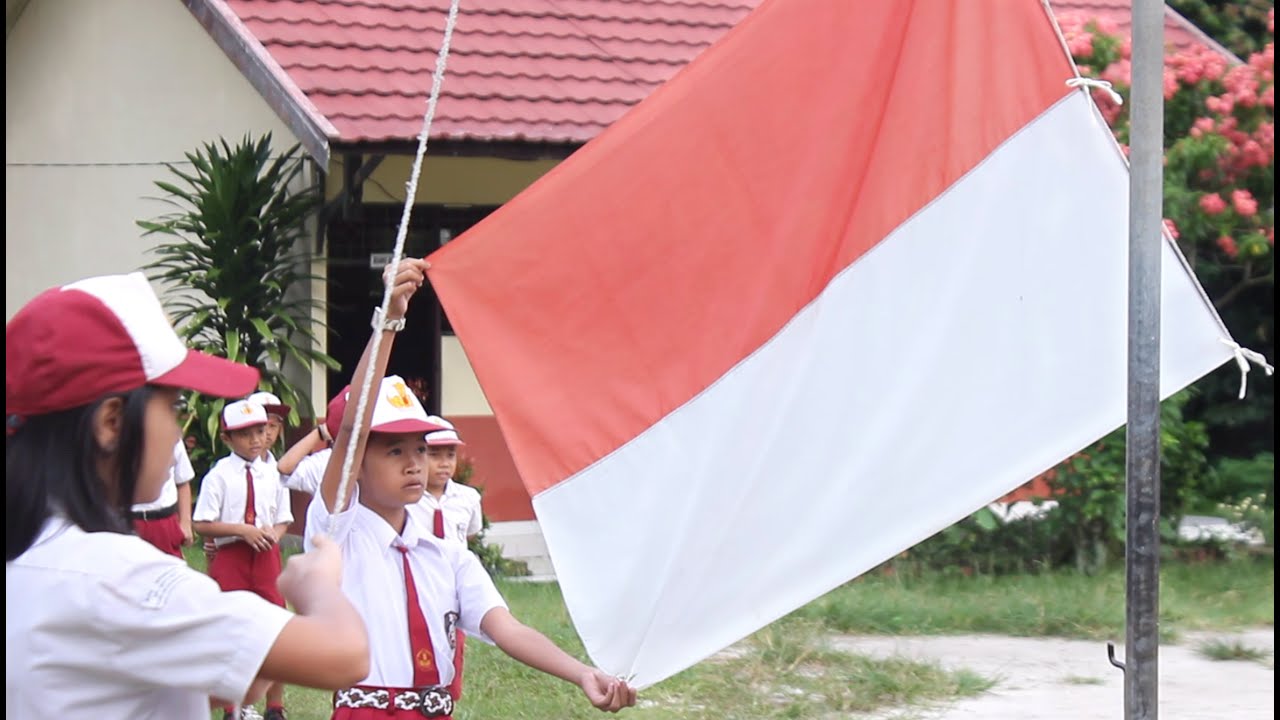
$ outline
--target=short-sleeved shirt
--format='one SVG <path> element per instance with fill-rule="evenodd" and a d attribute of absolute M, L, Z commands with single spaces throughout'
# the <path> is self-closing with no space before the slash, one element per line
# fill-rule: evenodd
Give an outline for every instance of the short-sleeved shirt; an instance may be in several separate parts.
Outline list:
<path fill-rule="evenodd" d="M 480 622 L 491 609 L 507 606 L 475 554 L 456 544 L 440 541 L 431 535 L 429 521 L 417 505 L 409 506 L 404 531 L 399 534 L 382 518 L 358 502 L 358 487 L 348 510 L 335 514 L 329 513 L 321 496 L 317 495 L 308 508 L 306 542 L 308 550 L 315 534 L 324 533 L 341 545 L 343 566 L 342 589 L 367 624 L 371 653 L 371 672 L 361 685 L 401 688 L 412 687 L 413 676 L 402 553 L 395 548 L 402 544 L 410 548 L 409 557 L 419 601 L 429 627 L 435 658 L 453 658 L 456 645 L 456 627 L 486 642 L 490 641 L 480 630 Z M 450 684 L 454 675 L 453 662 L 437 662 L 443 684 Z"/>
<path fill-rule="evenodd" d="M 264 530 L 279 524 L 293 523 L 293 519 L 288 491 L 280 482 L 278 471 L 259 458 L 249 462 L 233 453 L 217 462 L 204 477 L 192 519 L 197 522 L 243 523 L 247 498 L 246 465 L 252 471 L 255 499 L 255 525 Z M 218 547 L 241 540 L 235 537 L 222 537 L 214 539 Z"/>
<path fill-rule="evenodd" d="M 235 701 L 243 697 L 291 614 L 248 592 L 223 593 L 210 578 L 134 536 L 105 532 L 87 533 L 60 516 L 49 519 L 30 549 L 6 565 L 6 716 L 12 718 L 175 720 L 208 720 L 210 696 Z"/>
<path fill-rule="evenodd" d="M 187 484 L 194 478 L 194 471 L 184 444 L 181 440 L 174 446 L 173 465 L 157 499 L 151 502 L 135 504 L 131 509 L 136 512 L 160 510 L 172 507 L 178 502 L 178 485 Z"/>
<path fill-rule="evenodd" d="M 318 493 L 332 450 L 326 448 L 308 455 L 300 460 L 291 474 L 281 476 L 283 484 L 289 489 L 314 495 Z"/>
<path fill-rule="evenodd" d="M 480 493 L 472 487 L 450 480 L 446 484 L 443 495 L 438 499 L 429 492 L 425 493 L 419 504 L 430 514 L 437 508 L 441 508 L 444 518 L 445 539 L 466 545 L 468 537 L 479 533 L 483 526 Z"/>

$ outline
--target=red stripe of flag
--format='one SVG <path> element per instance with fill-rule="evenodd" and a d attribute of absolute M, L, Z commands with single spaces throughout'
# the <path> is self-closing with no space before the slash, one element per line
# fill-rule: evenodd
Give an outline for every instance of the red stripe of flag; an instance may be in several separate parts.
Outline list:
<path fill-rule="evenodd" d="M 430 280 L 443 301 L 531 494 L 544 490 L 610 453 L 695 396 L 774 335 L 832 279 L 1068 91 L 1063 82 L 1073 74 L 1039 0 L 972 3 L 768 0 L 729 34 L 612 127 L 472 230 L 431 257 Z M 762 408 L 770 389 L 759 388 Z"/>

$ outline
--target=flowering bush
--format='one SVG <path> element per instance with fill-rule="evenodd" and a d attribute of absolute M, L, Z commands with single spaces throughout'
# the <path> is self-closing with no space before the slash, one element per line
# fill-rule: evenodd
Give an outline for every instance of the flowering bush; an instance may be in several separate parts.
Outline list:
<path fill-rule="evenodd" d="M 1269 42 L 1243 64 L 1200 44 L 1168 55 L 1165 62 L 1165 223 L 1228 327 L 1239 341 L 1271 356 L 1274 322 L 1274 42 Z M 1272 383 L 1252 372 L 1250 400 L 1242 404 L 1236 397 L 1239 379 L 1233 363 L 1163 404 L 1161 413 L 1162 535 L 1174 542 L 1177 518 L 1189 512 L 1213 512 L 1218 503 L 1236 503 L 1246 495 L 1257 495 L 1265 508 L 1273 507 L 1273 487 L 1242 481 L 1240 467 L 1258 464 L 1241 458 L 1271 458 L 1273 404 Z M 1123 427 L 1041 476 L 1058 507 L 1044 521 L 1046 549 L 1042 556 L 1052 564 L 1072 558 L 1078 570 L 1095 571 L 1123 551 L 1125 499 L 1125 436 Z M 1067 14 L 1057 18 L 1081 75 L 1106 80 L 1124 97 L 1128 95 L 1131 73 L 1131 44 L 1113 23 Z M 1124 149 L 1129 141 L 1128 105 L 1114 102 L 1109 93 L 1095 89 L 1094 100 Z M 1268 31 L 1274 32 L 1273 11 L 1268 16 Z"/>
<path fill-rule="evenodd" d="M 1207 46 L 1196 45 L 1167 56 L 1165 67 L 1165 208 L 1171 230 L 1220 310 L 1238 301 L 1246 289 L 1273 283 L 1274 204 L 1274 41 L 1239 65 Z M 1129 91 L 1131 43 L 1110 23 L 1065 14 L 1059 21 L 1082 74 L 1107 80 L 1125 97 Z M 1095 100 L 1122 144 L 1128 144 L 1128 105 L 1117 105 L 1106 93 L 1096 92 Z M 1273 31 L 1274 10 L 1268 15 L 1268 30 Z M 1270 344 L 1270 332 L 1260 339 Z"/>
<path fill-rule="evenodd" d="M 1229 329 L 1240 342 L 1273 358 L 1274 326 L 1274 9 L 1266 12 L 1267 42 L 1243 63 L 1201 44 L 1167 54 L 1164 73 L 1165 131 L 1164 207 L 1167 226 Z M 1205 421 L 1213 438 L 1213 453 L 1245 457 L 1273 449 L 1273 384 L 1260 373 L 1250 373 L 1250 396 L 1243 404 L 1236 399 L 1239 377 L 1230 366 L 1200 383 L 1202 392 L 1188 414 Z M 1130 86 L 1131 43 L 1114 24 L 1077 15 L 1063 15 L 1058 20 L 1082 75 L 1107 80 L 1126 98 Z M 1094 91 L 1096 103 L 1123 147 L 1129 139 L 1128 105 L 1118 105 L 1103 91 Z"/>

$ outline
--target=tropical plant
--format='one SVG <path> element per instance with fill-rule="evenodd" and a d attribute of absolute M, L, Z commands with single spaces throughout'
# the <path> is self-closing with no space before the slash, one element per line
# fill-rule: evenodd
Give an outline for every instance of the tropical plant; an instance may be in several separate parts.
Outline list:
<path fill-rule="evenodd" d="M 299 250 L 308 219 L 317 206 L 315 194 L 300 186 L 304 160 L 297 145 L 273 157 L 270 132 L 255 141 L 247 136 L 233 148 L 223 139 L 186 154 L 190 169 L 171 164 L 166 167 L 177 180 L 155 182 L 173 211 L 152 220 L 137 221 L 147 236 L 160 235 L 164 241 L 150 250 L 158 258 L 144 267 L 150 278 L 174 289 L 166 305 L 180 334 L 195 348 L 252 365 L 262 372 L 262 385 L 292 407 L 290 425 L 299 422 L 298 408 L 310 406 L 305 390 L 291 382 L 285 370 L 292 364 L 306 372 L 317 362 L 336 370 L 339 363 L 321 351 L 315 334 L 324 328 L 310 316 L 317 305 L 305 290 L 311 278 L 305 254 Z M 207 461 L 209 453 L 215 453 L 222 399 L 194 397 L 187 435 L 194 465 Z"/>

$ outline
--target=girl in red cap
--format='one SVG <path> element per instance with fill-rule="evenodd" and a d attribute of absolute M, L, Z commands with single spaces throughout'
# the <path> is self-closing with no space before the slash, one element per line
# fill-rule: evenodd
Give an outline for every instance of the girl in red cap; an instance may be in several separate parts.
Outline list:
<path fill-rule="evenodd" d="M 297 610 L 297 615 L 248 593 L 223 593 L 211 579 L 133 535 L 130 526 L 130 506 L 156 500 L 168 475 L 179 433 L 182 388 L 220 397 L 240 397 L 257 385 L 258 371 L 186 349 L 174 331 L 144 275 L 96 277 L 44 292 L 6 323 L 6 357 L 6 709 L 12 718 L 53 717 L 62 720 L 145 717 L 207 720 L 211 697 L 236 702 L 261 691 L 255 677 L 333 690 L 348 686 L 369 672 L 368 638 L 361 618 L 340 591 L 341 561 L 337 546 L 317 537 L 314 552 L 292 561 L 280 579 L 280 589 Z"/>

